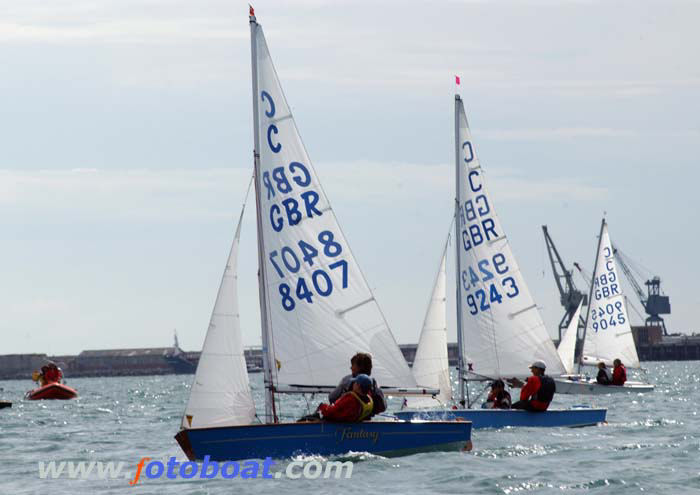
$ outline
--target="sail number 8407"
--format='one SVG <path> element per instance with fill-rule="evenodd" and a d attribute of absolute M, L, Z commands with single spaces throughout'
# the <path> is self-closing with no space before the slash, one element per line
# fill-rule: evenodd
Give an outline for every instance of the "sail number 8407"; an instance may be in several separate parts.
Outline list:
<path fill-rule="evenodd" d="M 319 250 L 328 258 L 337 258 L 342 252 L 342 245 L 334 239 L 334 234 L 327 230 L 319 233 L 318 238 L 320 245 L 318 249 L 313 245 L 302 240 L 298 240 L 298 246 L 301 253 L 301 260 L 296 251 L 288 246 L 282 247 L 280 251 L 274 250 L 269 253 L 269 259 L 275 270 L 281 278 L 285 278 L 283 267 L 291 274 L 295 274 L 301 270 L 303 261 L 311 267 L 314 267 L 314 258 L 319 257 Z M 296 306 L 295 298 L 300 301 L 304 300 L 312 305 L 314 296 L 328 297 L 333 291 L 333 282 L 327 271 L 322 268 L 319 268 L 310 273 L 310 282 L 303 277 L 297 278 L 295 290 L 286 282 L 281 283 L 278 288 L 282 306 L 286 311 L 293 311 Z M 348 262 L 344 259 L 338 259 L 328 265 L 328 270 L 339 270 L 341 277 L 341 286 L 344 290 L 348 285 Z"/>

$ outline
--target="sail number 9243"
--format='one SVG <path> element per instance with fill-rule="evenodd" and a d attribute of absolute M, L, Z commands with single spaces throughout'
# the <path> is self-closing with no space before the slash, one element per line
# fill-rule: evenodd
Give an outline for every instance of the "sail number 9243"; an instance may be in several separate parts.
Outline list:
<path fill-rule="evenodd" d="M 515 280 L 512 276 L 501 277 L 509 271 L 505 256 L 498 252 L 489 259 L 479 260 L 476 264 L 476 271 L 472 265 L 462 271 L 461 277 L 463 289 L 467 292 L 466 299 L 471 316 L 480 312 L 488 311 L 493 304 L 501 304 L 504 296 L 508 298 L 516 298 L 520 292 Z"/>

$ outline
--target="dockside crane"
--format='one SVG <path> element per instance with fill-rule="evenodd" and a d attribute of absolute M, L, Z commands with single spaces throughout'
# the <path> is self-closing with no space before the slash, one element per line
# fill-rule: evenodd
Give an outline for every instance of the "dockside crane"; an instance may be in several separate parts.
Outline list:
<path fill-rule="evenodd" d="M 648 316 L 645 321 L 645 326 L 657 326 L 663 328 L 663 335 L 669 336 L 663 318 L 659 315 L 671 313 L 669 296 L 661 295 L 661 280 L 659 276 L 654 276 L 644 282 L 647 288 L 646 294 L 635 277 L 630 267 L 631 263 L 628 257 L 613 245 L 613 249 L 614 255 L 638 297 Z"/>
<path fill-rule="evenodd" d="M 565 310 L 565 312 L 559 324 L 558 332 L 560 342 L 562 337 L 562 330 L 568 326 L 582 299 L 584 307 L 588 303 L 587 296 L 576 288 L 573 279 L 573 271 L 567 269 L 548 232 L 547 226 L 543 225 L 542 227 L 554 278 L 560 294 L 560 301 Z M 579 327 L 583 326 L 583 318 L 580 317 Z"/>

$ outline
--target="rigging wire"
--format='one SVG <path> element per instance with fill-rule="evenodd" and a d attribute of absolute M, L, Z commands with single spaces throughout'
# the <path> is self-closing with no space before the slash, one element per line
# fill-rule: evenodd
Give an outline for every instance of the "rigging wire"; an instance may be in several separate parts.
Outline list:
<path fill-rule="evenodd" d="M 638 309 L 635 304 L 631 302 L 631 299 L 626 296 L 625 297 L 625 301 L 628 307 L 632 309 L 640 319 L 643 323 L 644 322 L 646 317 L 642 315 L 642 314 Z"/>

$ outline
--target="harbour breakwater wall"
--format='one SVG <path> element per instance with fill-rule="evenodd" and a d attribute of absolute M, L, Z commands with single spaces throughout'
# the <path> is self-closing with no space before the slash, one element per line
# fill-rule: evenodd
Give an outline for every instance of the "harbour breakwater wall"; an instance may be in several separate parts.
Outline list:
<path fill-rule="evenodd" d="M 62 367 L 66 378 L 106 376 L 127 376 L 194 373 L 200 356 L 200 352 L 185 352 L 178 348 L 170 347 L 166 348 L 119 349 L 109 350 L 88 350 L 76 355 L 51 356 L 46 354 L 20 354 L 0 355 L 0 379 L 30 379 L 33 370 L 38 370 L 50 360 Z M 254 347 L 244 351 L 248 372 L 262 371 L 263 367 L 262 349 Z M 417 346 L 413 344 L 400 346 L 409 364 L 413 361 Z M 449 347 L 450 363 L 457 364 L 457 347 L 452 343 Z"/>
<path fill-rule="evenodd" d="M 39 369 L 48 362 L 52 361 L 62 368 L 66 378 L 100 376 L 116 376 L 194 373 L 200 353 L 186 353 L 174 348 L 145 348 L 143 349 L 127 349 L 84 351 L 77 355 L 18 354 L 0 355 L 0 379 L 30 379 L 32 372 Z"/>
<path fill-rule="evenodd" d="M 168 374 L 183 374 L 194 373 L 199 359 L 199 352 L 187 352 L 175 347 L 158 348 L 101 350 L 84 351 L 77 355 L 49 356 L 45 354 L 20 354 L 0 355 L 0 379 L 30 379 L 32 371 L 36 370 L 50 360 L 55 362 L 64 370 L 66 377 L 117 376 Z M 700 335 L 679 335 L 663 337 L 658 330 L 635 326 L 634 330 L 640 361 L 700 360 Z M 245 358 L 249 372 L 262 371 L 263 365 L 261 348 L 245 348 Z M 407 362 L 412 363 L 415 357 L 417 344 L 405 344 L 399 346 Z M 448 357 L 450 365 L 456 366 L 458 357 L 457 343 L 448 343 Z"/>

